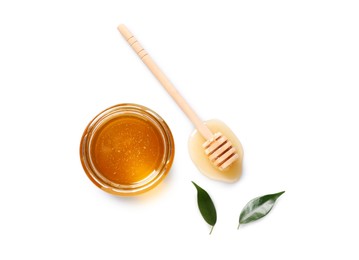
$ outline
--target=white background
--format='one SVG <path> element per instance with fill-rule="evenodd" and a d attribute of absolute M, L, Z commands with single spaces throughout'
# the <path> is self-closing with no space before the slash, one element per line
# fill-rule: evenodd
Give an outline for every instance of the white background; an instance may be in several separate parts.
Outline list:
<path fill-rule="evenodd" d="M 312 259 L 317 258 L 358 259 L 359 137 L 359 1 L 320 1 L 316 0 L 288 1 L 138 1 L 11 1 L 1 0 L 0 5 L 0 176 L 0 259 L 138 259 L 142 257 L 153 259 L 264 259 Z M 89 181 L 81 167 L 78 151 L 81 135 L 87 124 L 97 113 L 110 106 L 124 102 L 132 102 L 147 106 L 159 113 L 172 129 L 176 145 L 175 162 L 169 175 L 159 187 L 142 196 L 131 198 L 114 197 L 104 193 Z M 242 142 L 245 152 L 243 177 L 234 184 L 215 182 L 201 175 L 190 160 L 187 149 L 187 140 L 194 127 L 137 57 L 115 29 L 120 22 L 127 25 L 203 119 L 218 118 L 227 123 Z M 260 221 L 236 229 L 240 210 L 252 197 L 286 190 L 270 214 Z M 217 207 L 218 220 L 212 235 L 197 209 L 195 188 L 191 184 L 192 179 L 208 191 Z"/>

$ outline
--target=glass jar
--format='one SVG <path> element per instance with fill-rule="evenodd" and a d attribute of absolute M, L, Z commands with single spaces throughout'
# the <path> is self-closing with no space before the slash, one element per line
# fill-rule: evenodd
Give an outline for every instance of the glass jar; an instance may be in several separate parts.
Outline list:
<path fill-rule="evenodd" d="M 119 104 L 105 110 L 99 114 L 89 123 L 82 136 L 80 147 L 80 157 L 83 168 L 90 180 L 97 186 L 103 190 L 111 194 L 125 196 L 130 196 L 140 194 L 153 188 L 161 182 L 168 173 L 172 165 L 174 157 L 174 142 L 172 134 L 168 126 L 160 116 L 149 108 L 135 104 Z"/>

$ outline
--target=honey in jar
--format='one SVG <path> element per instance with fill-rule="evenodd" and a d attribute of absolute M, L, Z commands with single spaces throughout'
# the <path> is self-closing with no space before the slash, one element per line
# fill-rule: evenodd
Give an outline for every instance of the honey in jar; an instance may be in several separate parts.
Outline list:
<path fill-rule="evenodd" d="M 164 120 L 157 114 L 153 111 L 143 106 L 132 104 L 121 104 L 107 109 L 95 117 L 86 128 L 81 141 L 80 154 L 82 164 L 85 171 L 89 178 L 99 187 L 107 192 L 117 195 L 136 195 L 153 188 L 166 176 L 172 164 L 174 156 L 174 141 L 170 130 Z"/>

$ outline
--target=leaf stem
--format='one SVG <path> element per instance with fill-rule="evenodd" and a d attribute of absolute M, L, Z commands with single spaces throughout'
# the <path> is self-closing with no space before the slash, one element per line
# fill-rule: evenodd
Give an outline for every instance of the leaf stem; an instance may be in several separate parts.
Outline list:
<path fill-rule="evenodd" d="M 237 228 L 237 230 L 238 230 L 240 226 L 240 221 Z"/>
<path fill-rule="evenodd" d="M 210 231 L 209 235 L 211 235 L 213 230 L 214 226 L 212 226 Z"/>

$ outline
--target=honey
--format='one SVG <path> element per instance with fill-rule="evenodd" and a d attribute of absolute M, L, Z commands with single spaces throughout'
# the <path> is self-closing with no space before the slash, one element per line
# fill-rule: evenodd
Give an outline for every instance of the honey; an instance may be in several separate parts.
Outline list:
<path fill-rule="evenodd" d="M 161 163 L 164 147 L 163 141 L 159 130 L 148 121 L 134 116 L 120 116 L 108 122 L 98 131 L 94 137 L 93 150 L 94 165 L 102 174 L 107 179 L 115 183 L 130 184 L 138 182 L 144 179 L 156 170 Z"/>
<path fill-rule="evenodd" d="M 111 194 L 129 196 L 139 194 L 151 189 L 161 182 L 168 172 L 171 167 L 174 156 L 174 141 L 170 130 L 165 122 L 158 114 L 146 107 L 134 104 L 122 104 L 109 108 L 98 115 L 92 120 L 86 129 L 81 140 L 80 153 L 82 165 L 87 175 L 98 187 Z"/>
<path fill-rule="evenodd" d="M 233 146 L 236 150 L 239 156 L 239 157 L 231 166 L 224 170 L 220 170 L 211 163 L 202 146 L 205 141 L 206 141 L 198 131 L 196 130 L 193 132 L 189 139 L 188 145 L 190 156 L 192 160 L 201 173 L 210 178 L 215 180 L 227 182 L 232 183 L 238 180 L 242 173 L 243 149 L 240 142 L 236 136 L 229 127 L 219 120 L 214 119 L 204 122 L 207 126 L 213 133 L 220 132 L 230 140 Z"/>

